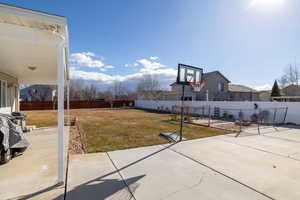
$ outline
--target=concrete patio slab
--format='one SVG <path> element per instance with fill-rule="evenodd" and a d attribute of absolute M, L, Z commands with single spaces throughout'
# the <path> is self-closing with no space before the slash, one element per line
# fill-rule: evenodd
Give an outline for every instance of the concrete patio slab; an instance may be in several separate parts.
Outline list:
<path fill-rule="evenodd" d="M 204 164 L 253 188 L 275 199 L 296 200 L 300 198 L 300 193 L 299 189 L 300 183 L 300 163 L 299 161 L 276 155 L 266 152 L 224 141 L 219 139 L 213 140 L 203 140 L 199 139 L 180 143 L 170 148 L 185 155 Z"/>
<path fill-rule="evenodd" d="M 69 200 L 81 200 L 85 199 L 90 200 L 99 200 L 103 199 L 108 200 L 129 200 L 133 198 L 124 182 L 114 167 L 106 153 L 96 153 L 94 154 L 76 155 L 72 155 L 70 159 L 68 187 L 68 191 L 65 197 Z M 126 180 L 131 187 L 135 186 L 137 181 L 143 177 L 141 176 L 136 176 Z M 63 200 L 64 195 L 62 193 L 59 197 L 55 198 L 55 200 Z"/>
<path fill-rule="evenodd" d="M 297 154 L 299 154 L 300 152 L 299 144 L 289 140 L 281 140 L 277 138 L 271 137 L 266 137 L 266 135 L 257 135 L 249 137 L 230 137 L 226 135 L 222 135 L 224 136 L 215 137 L 215 139 L 218 139 L 232 143 L 242 146 L 251 148 L 276 154 L 296 159 L 298 159 Z"/>
<path fill-rule="evenodd" d="M 15 158 L 5 165 L 0 165 L 0 199 L 44 199 L 39 195 L 49 193 L 48 195 L 49 199 L 56 196 L 62 192 L 62 188 L 56 187 L 57 181 L 58 155 L 57 150 L 58 139 L 56 128 L 48 128 L 46 129 L 39 129 L 29 133 L 27 135 L 30 145 L 23 155 Z M 68 135 L 66 135 L 66 149 L 67 147 Z M 66 133 L 68 133 L 68 128 L 66 128 Z"/>
<path fill-rule="evenodd" d="M 104 153 L 99 153 L 70 156 L 69 170 L 66 199 L 71 200 L 87 199 L 96 200 L 100 199 L 107 200 L 154 200 L 159 199 L 180 200 L 184 199 L 223 200 L 241 199 L 246 200 L 273 199 L 296 200 L 300 199 L 300 156 L 299 133 L 298 129 L 281 129 L 277 131 L 273 129 L 272 133 L 242 137 L 235 138 L 232 134 L 187 141 L 179 143 L 137 148 Z M 29 135 L 32 145 L 25 155 L 17 158 L 7 165 L 0 166 L 0 191 L 7 191 L 0 194 L 0 199 L 49 199 L 60 200 L 64 199 L 64 188 L 55 187 L 57 167 L 57 154 L 56 150 L 57 140 L 55 129 L 50 130 L 44 129 Z M 12 185 L 19 185 L 12 189 Z M 7 174 L 3 174 L 4 169 Z"/>
<path fill-rule="evenodd" d="M 300 145 L 300 129 L 291 129 L 285 128 L 287 129 L 279 129 L 278 131 L 274 131 L 270 133 L 264 134 L 266 136 L 275 138 L 283 140 L 285 140 L 296 143 Z"/>
<path fill-rule="evenodd" d="M 264 196 L 246 187 L 235 181 L 184 157 L 162 146 L 154 146 L 150 147 L 146 147 L 119 151 L 109 152 L 111 158 L 125 179 L 129 179 L 138 176 L 142 176 L 144 177 L 137 181 L 137 186 L 133 188 L 135 198 L 144 200 L 165 199 L 174 200 L 191 199 L 229 200 L 236 199 L 269 199 Z"/>

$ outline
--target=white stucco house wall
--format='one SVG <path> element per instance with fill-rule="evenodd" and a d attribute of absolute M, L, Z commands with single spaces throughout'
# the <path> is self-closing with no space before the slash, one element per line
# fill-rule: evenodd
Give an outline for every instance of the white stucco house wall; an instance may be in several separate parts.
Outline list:
<path fill-rule="evenodd" d="M 64 177 L 64 87 L 69 79 L 68 66 L 68 62 L 69 46 L 67 21 L 65 17 L 50 14 L 11 6 L 0 3 L 0 82 L 0 113 L 9 113 L 15 111 L 19 111 L 19 88 L 20 84 L 38 84 L 57 85 L 58 89 L 58 132 L 59 158 L 58 181 L 63 183 Z"/>

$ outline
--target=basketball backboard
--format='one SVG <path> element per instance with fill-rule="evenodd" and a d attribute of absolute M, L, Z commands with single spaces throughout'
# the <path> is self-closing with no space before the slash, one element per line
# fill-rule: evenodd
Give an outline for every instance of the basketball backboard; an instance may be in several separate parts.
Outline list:
<path fill-rule="evenodd" d="M 178 68 L 177 83 L 179 84 L 186 85 L 195 84 L 199 84 L 202 82 L 202 78 L 203 70 L 204 69 L 196 67 L 183 64 L 178 64 Z"/>

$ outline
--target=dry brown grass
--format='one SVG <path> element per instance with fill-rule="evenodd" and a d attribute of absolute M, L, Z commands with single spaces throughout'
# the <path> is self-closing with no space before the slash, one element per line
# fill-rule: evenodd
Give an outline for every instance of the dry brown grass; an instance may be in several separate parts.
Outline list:
<path fill-rule="evenodd" d="M 54 110 L 40 110 L 36 111 L 23 111 L 27 114 L 27 118 L 26 121 L 28 125 L 34 125 L 38 127 L 38 128 L 43 127 L 56 126 L 57 124 L 57 112 Z"/>
<path fill-rule="evenodd" d="M 170 114 L 162 114 L 154 113 L 142 110 L 132 109 L 79 109 L 77 110 L 71 110 L 71 115 L 77 117 L 79 125 L 84 132 L 87 140 L 88 152 L 103 152 L 121 149 L 131 148 L 143 146 L 147 146 L 167 143 L 167 141 L 161 137 L 159 137 L 159 133 L 164 132 L 179 132 L 179 123 L 175 121 L 170 121 Z M 200 138 L 230 133 L 228 131 L 194 125 L 188 124 L 184 124 L 184 138 L 191 139 Z M 47 125 L 52 125 L 56 124 L 56 111 L 29 111 L 28 114 L 28 123 L 30 124 L 34 123 L 39 126 L 46 124 Z"/>

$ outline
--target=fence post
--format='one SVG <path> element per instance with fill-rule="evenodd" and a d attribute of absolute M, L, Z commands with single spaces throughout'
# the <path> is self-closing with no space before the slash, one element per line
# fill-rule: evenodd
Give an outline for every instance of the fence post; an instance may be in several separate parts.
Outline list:
<path fill-rule="evenodd" d="M 210 127 L 210 123 L 211 115 L 211 108 L 209 104 L 209 108 L 208 119 L 208 127 Z"/>
<path fill-rule="evenodd" d="M 240 115 L 239 113 L 240 117 L 239 115 L 240 127 L 240 134 L 242 131 L 242 122 L 243 124 L 242 115 L 242 110 L 240 110 Z"/>
<path fill-rule="evenodd" d="M 262 118 L 261 120 L 259 114 L 258 117 L 258 121 L 257 119 L 258 129 L 258 133 L 260 136 L 260 128 L 259 123 L 260 125 L 260 119 L 262 123 Z M 260 115 L 261 111 L 259 108 L 259 113 Z"/>
<path fill-rule="evenodd" d="M 274 123 L 276 118 L 277 110 L 277 108 L 275 108 L 274 113 L 272 125 L 276 124 Z"/>
<path fill-rule="evenodd" d="M 286 119 L 288 110 L 288 107 L 286 107 L 286 110 L 285 115 L 283 120 L 283 124 L 285 124 Z"/>

